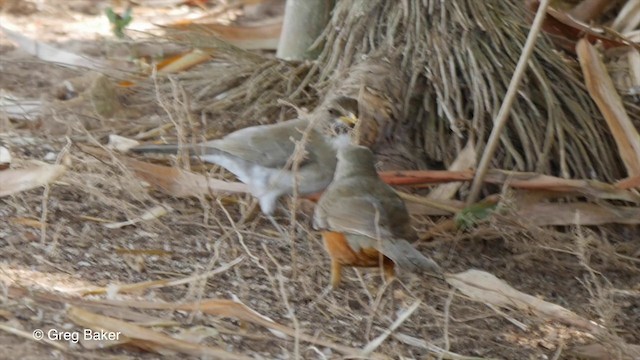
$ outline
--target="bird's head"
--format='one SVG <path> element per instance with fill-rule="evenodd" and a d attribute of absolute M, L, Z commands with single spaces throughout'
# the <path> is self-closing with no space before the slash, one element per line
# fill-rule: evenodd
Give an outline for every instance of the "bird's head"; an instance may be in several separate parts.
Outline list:
<path fill-rule="evenodd" d="M 337 155 L 338 161 L 336 171 L 335 178 L 343 178 L 353 176 L 377 176 L 377 172 L 375 166 L 375 158 L 372 152 L 367 147 L 349 144 L 349 145 L 338 148 Z"/>

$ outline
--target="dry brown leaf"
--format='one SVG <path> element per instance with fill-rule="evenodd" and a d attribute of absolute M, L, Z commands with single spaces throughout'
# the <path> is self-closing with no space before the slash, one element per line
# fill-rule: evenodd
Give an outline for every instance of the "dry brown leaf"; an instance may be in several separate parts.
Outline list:
<path fill-rule="evenodd" d="M 612 4 L 611 0 L 584 0 L 575 5 L 568 13 L 568 17 L 576 20 L 582 22 L 592 22 L 603 15 L 603 14 Z"/>
<path fill-rule="evenodd" d="M 579 357 L 580 359 L 589 360 L 607 360 L 611 359 L 630 360 L 635 360 L 640 359 L 640 345 L 630 344 L 622 344 L 618 347 L 613 344 L 606 344 L 609 346 L 606 347 L 600 344 L 590 344 L 573 347 L 569 352 L 574 355 Z M 615 347 L 615 349 L 611 347 Z"/>
<path fill-rule="evenodd" d="M 195 49 L 187 53 L 176 55 L 164 60 L 157 65 L 158 72 L 167 74 L 170 73 L 175 73 L 187 70 L 195 66 L 210 60 L 212 59 L 212 55 L 199 49 Z"/>
<path fill-rule="evenodd" d="M 297 337 L 303 341 L 333 349 L 350 356 L 360 356 L 362 352 L 358 349 L 330 342 L 322 339 L 315 336 L 311 336 L 275 322 L 238 301 L 225 299 L 206 299 L 199 302 L 186 304 L 170 303 L 157 303 L 134 301 L 102 301 L 101 303 L 109 304 L 119 306 L 135 307 L 147 309 L 158 309 L 177 310 L 200 311 L 207 314 L 236 319 L 262 326 L 266 328 L 279 337 L 283 334 L 292 337 Z M 367 358 L 374 359 L 379 359 L 384 358 L 379 354 L 373 353 Z"/>
<path fill-rule="evenodd" d="M 613 185 L 593 180 L 565 179 L 557 177 L 533 173 L 496 170 L 489 170 L 485 178 L 485 182 L 500 185 L 507 183 L 510 187 L 518 189 L 540 191 L 546 191 L 564 194 L 579 194 L 595 198 L 613 200 L 622 200 L 631 202 L 640 203 L 640 196 L 625 189 L 629 189 L 620 185 Z M 386 183 L 392 185 L 410 185 L 462 181 L 473 181 L 474 171 L 442 171 L 420 170 L 407 170 L 405 171 L 387 171 L 378 173 Z"/>
<path fill-rule="evenodd" d="M 245 258 L 241 256 L 211 271 L 183 278 L 146 281 L 138 283 L 118 285 L 111 285 L 106 287 L 94 288 L 88 290 L 82 291 L 82 296 L 109 293 L 122 293 L 146 290 L 147 289 L 174 286 L 180 285 L 207 278 L 225 271 L 239 263 Z"/>
<path fill-rule="evenodd" d="M 544 21 L 543 26 L 543 30 L 552 38 L 556 45 L 568 51 L 574 52 L 576 42 L 585 38 L 591 43 L 599 42 L 605 49 L 628 46 L 634 46 L 631 42 L 618 34 L 607 32 L 602 29 L 593 27 L 586 23 L 579 21 L 571 16 L 564 13 L 563 11 L 557 10 L 549 6 L 547 9 L 547 16 Z M 527 0 L 527 6 L 532 13 L 536 12 L 540 4 L 540 0 Z"/>
<path fill-rule="evenodd" d="M 578 57 L 584 76 L 587 89 L 605 118 L 618 147 L 619 154 L 625 165 L 629 176 L 640 175 L 640 135 L 626 112 L 620 97 L 597 50 L 587 41 L 583 39 L 578 42 L 576 49 Z"/>
<path fill-rule="evenodd" d="M 178 197 L 195 197 L 206 195 L 225 193 L 249 193 L 248 188 L 245 184 L 236 182 L 229 182 L 212 178 L 176 168 L 157 165 L 141 161 L 125 156 L 118 156 L 107 152 L 103 149 L 78 143 L 77 146 L 85 152 L 98 158 L 112 161 L 114 156 L 119 160 L 138 177 L 167 194 Z"/>
<path fill-rule="evenodd" d="M 469 140 L 463 150 L 458 155 L 454 162 L 451 165 L 448 170 L 453 171 L 459 171 L 471 169 L 476 167 L 476 162 L 477 156 L 473 140 Z M 462 184 L 461 182 L 451 182 L 451 183 L 440 185 L 431 191 L 428 196 L 431 199 L 451 199 L 457 192 L 460 188 Z"/>
<path fill-rule="evenodd" d="M 446 275 L 446 281 L 455 288 L 476 301 L 502 307 L 514 308 L 524 312 L 528 312 L 533 311 L 549 319 L 562 322 L 571 325 L 593 332 L 597 332 L 602 328 L 595 323 L 582 317 L 567 309 L 558 305 L 542 300 L 534 296 L 524 293 L 513 288 L 509 284 L 490 273 L 483 271 L 472 269 L 461 273 Z"/>
<path fill-rule="evenodd" d="M 623 224 L 627 224 L 631 225 L 640 224 L 640 207 L 631 207 L 607 205 L 580 202 L 578 203 L 538 203 L 532 204 L 518 210 L 517 215 L 518 217 L 538 226 L 584 225 Z"/>
<path fill-rule="evenodd" d="M 231 300 L 207 299 L 200 302 L 187 304 L 169 303 L 161 303 L 145 301 L 119 300 L 87 300 L 75 297 L 26 289 L 22 287 L 10 286 L 7 292 L 9 297 L 13 299 L 22 298 L 28 296 L 35 301 L 48 303 L 53 302 L 78 306 L 102 309 L 106 306 L 112 307 L 169 310 L 179 310 L 202 311 L 216 316 L 230 317 L 260 325 L 292 337 L 297 337 L 302 341 L 336 350 L 348 356 L 357 357 L 361 355 L 361 350 L 354 348 L 334 343 L 302 332 L 274 322 L 267 317 L 260 314 L 241 303 Z M 374 359 L 388 359 L 379 353 L 372 353 L 367 358 Z M 143 344 L 137 341 L 137 347 Z M 149 345 L 150 350 L 155 347 Z"/>
<path fill-rule="evenodd" d="M 175 29 L 184 30 L 192 32 L 204 32 L 209 36 L 212 34 L 235 46 L 249 50 L 261 49 L 268 50 L 276 50 L 282 29 L 282 18 L 265 23 L 254 25 L 225 25 L 213 23 L 200 23 L 182 22 L 166 26 Z"/>
<path fill-rule="evenodd" d="M 43 227 L 45 224 L 40 221 L 40 220 L 22 217 L 13 217 L 8 220 L 13 224 L 22 225 L 39 229 Z"/>
<path fill-rule="evenodd" d="M 247 186 L 241 183 L 224 181 L 207 177 L 203 175 L 193 173 L 173 167 L 167 167 L 148 163 L 129 158 L 123 158 L 122 161 L 140 178 L 170 195 L 178 197 L 184 197 L 199 196 L 226 192 L 237 193 L 244 193 L 248 192 Z"/>
<path fill-rule="evenodd" d="M 72 321 L 81 326 L 99 331 L 106 331 L 119 334 L 123 339 L 127 338 L 128 344 L 137 345 L 137 340 L 150 343 L 156 347 L 191 355 L 198 356 L 212 356 L 217 358 L 232 359 L 249 359 L 251 358 L 238 354 L 234 354 L 219 348 L 204 346 L 197 344 L 175 339 L 162 333 L 151 330 L 125 321 L 96 314 L 74 306 L 68 309 L 68 316 Z M 148 350 L 148 346 L 142 346 Z"/>
<path fill-rule="evenodd" d="M 31 189 L 48 184 L 56 180 L 66 172 L 66 167 L 62 165 L 44 165 L 42 166 L 18 170 L 11 169 L 0 171 L 0 197 L 6 196 Z"/>
<path fill-rule="evenodd" d="M 107 68 L 107 64 L 100 60 L 78 55 L 74 53 L 64 50 L 55 47 L 29 38 L 16 31 L 11 30 L 4 26 L 0 26 L 0 29 L 6 36 L 10 40 L 20 48 L 26 52 L 44 61 L 53 63 L 64 66 L 73 67 L 81 67 L 98 70 Z"/>
<path fill-rule="evenodd" d="M 623 179 L 619 181 L 615 184 L 616 187 L 620 189 L 629 189 L 636 188 L 640 187 L 640 176 L 633 176 L 635 177 L 631 177 Z"/>
<path fill-rule="evenodd" d="M 197 310 L 209 314 L 234 318 L 260 325 L 292 337 L 297 337 L 302 340 L 314 344 L 331 348 L 341 352 L 346 355 L 357 356 L 362 356 L 361 351 L 357 349 L 329 342 L 318 338 L 314 336 L 310 336 L 275 322 L 261 314 L 241 303 L 233 300 L 229 300 L 211 299 L 196 303 L 180 305 L 176 305 L 175 309 L 188 310 Z M 380 358 L 379 354 L 368 354 L 368 358 L 375 359 Z"/>

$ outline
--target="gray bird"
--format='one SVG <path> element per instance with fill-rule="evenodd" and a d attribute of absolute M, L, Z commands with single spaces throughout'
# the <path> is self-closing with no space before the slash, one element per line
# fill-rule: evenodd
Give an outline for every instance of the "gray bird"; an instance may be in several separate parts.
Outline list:
<path fill-rule="evenodd" d="M 296 145 L 306 134 L 305 153 L 304 158 L 300 161 L 297 176 L 298 192 L 302 195 L 312 194 L 324 190 L 331 181 L 336 165 L 336 149 L 350 141 L 347 135 L 341 135 L 331 138 L 325 136 L 306 119 L 294 119 L 275 124 L 255 126 L 238 130 L 222 138 L 193 145 L 183 145 L 184 149 L 188 150 L 190 155 L 198 157 L 204 162 L 216 164 L 225 168 L 232 173 L 242 182 L 247 184 L 252 195 L 258 198 L 262 212 L 267 215 L 272 215 L 276 208 L 278 199 L 283 195 L 293 193 L 296 176 L 292 170 L 292 158 Z M 142 145 L 129 150 L 136 153 L 177 153 L 179 147 L 175 143 L 165 145 Z"/>
<path fill-rule="evenodd" d="M 392 188 L 381 180 L 377 173 L 372 152 L 366 146 L 346 145 L 337 150 L 337 165 L 333 181 L 324 192 L 315 209 L 314 216 L 314 227 L 322 232 L 324 242 L 331 259 L 331 283 L 333 288 L 337 287 L 341 280 L 341 270 L 343 266 L 368 267 L 376 267 L 382 265 L 387 278 L 394 277 L 394 264 L 409 271 L 441 275 L 441 269 L 433 260 L 421 253 L 408 242 L 417 240 L 417 234 L 410 224 L 410 217 L 403 201 Z"/>

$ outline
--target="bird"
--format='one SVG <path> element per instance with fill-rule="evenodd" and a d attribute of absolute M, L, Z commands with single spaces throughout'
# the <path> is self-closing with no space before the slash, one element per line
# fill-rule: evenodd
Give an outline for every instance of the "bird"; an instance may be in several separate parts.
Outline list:
<path fill-rule="evenodd" d="M 277 207 L 278 198 L 286 194 L 292 194 L 297 183 L 298 194 L 305 195 L 320 192 L 331 182 L 336 164 L 336 149 L 349 141 L 347 134 L 340 134 L 334 137 L 329 137 L 322 134 L 318 125 L 306 118 L 298 118 L 274 124 L 253 126 L 241 129 L 231 133 L 220 139 L 212 140 L 197 144 L 180 146 L 176 144 L 150 145 L 140 145 L 129 150 L 135 153 L 177 153 L 180 147 L 188 151 L 191 156 L 198 157 L 204 162 L 216 164 L 223 167 L 232 173 L 242 182 L 248 185 L 249 192 L 258 199 L 261 210 L 265 215 L 273 215 Z M 296 150 L 296 142 L 304 143 L 305 154 L 298 164 L 297 173 L 293 168 L 293 157 Z M 300 141 L 306 136 L 306 141 Z"/>
<path fill-rule="evenodd" d="M 314 228 L 321 231 L 325 248 L 331 258 L 331 287 L 335 289 L 341 282 L 343 267 L 382 267 L 386 279 L 391 280 L 395 275 L 395 266 L 414 272 L 423 272 L 441 277 L 443 272 L 437 263 L 414 248 L 409 241 L 415 241 L 418 237 L 416 231 L 411 227 L 409 214 L 403 201 L 392 188 L 381 180 L 376 171 L 374 154 L 366 147 L 352 144 L 347 144 L 337 150 L 337 165 L 333 180 L 320 198 L 314 211 L 313 222 Z"/>

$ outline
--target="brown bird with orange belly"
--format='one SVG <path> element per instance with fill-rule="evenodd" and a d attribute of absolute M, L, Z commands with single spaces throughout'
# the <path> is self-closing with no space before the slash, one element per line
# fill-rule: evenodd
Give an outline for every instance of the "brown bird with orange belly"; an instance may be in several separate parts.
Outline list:
<path fill-rule="evenodd" d="M 338 160 L 333 180 L 320 199 L 314 213 L 314 228 L 321 230 L 326 249 L 331 257 L 331 284 L 334 289 L 341 283 L 341 271 L 343 266 L 362 267 L 373 267 L 382 266 L 387 279 L 393 278 L 395 265 L 413 272 L 425 272 L 441 276 L 442 272 L 440 268 L 435 262 L 418 251 L 408 242 L 417 239 L 417 234 L 410 224 L 410 217 L 403 201 L 390 186 L 384 183 L 377 174 L 374 162 L 374 156 L 368 148 L 354 145 L 348 145 L 340 148 L 337 153 Z"/>

